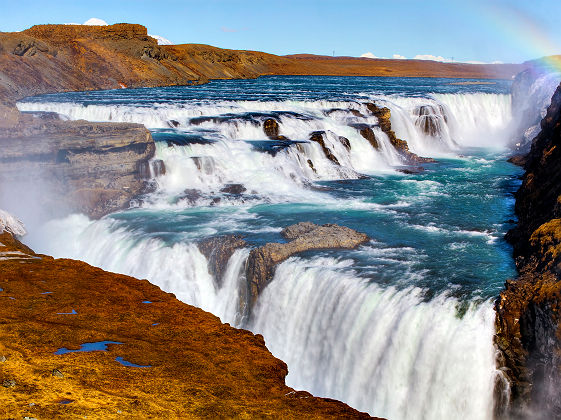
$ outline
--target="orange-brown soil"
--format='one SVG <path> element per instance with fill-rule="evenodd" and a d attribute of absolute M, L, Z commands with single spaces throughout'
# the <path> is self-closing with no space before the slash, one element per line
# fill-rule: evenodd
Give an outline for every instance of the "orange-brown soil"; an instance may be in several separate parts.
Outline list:
<path fill-rule="evenodd" d="M 37 255 L 5 233 L 0 236 L 0 356 L 0 418 L 11 418 L 139 418 L 370 418 L 338 401 L 313 397 L 308 392 L 299 392 L 285 386 L 286 364 L 270 355 L 261 336 L 223 324 L 213 315 L 180 302 L 171 294 L 165 293 L 147 281 L 106 272 L 82 262 Z M 112 341 L 123 344 L 109 344 L 106 351 L 78 352 L 56 355 L 57 348 L 79 349 L 82 343 Z M 151 367 L 127 367 L 116 361 L 116 356 L 134 364 Z"/>

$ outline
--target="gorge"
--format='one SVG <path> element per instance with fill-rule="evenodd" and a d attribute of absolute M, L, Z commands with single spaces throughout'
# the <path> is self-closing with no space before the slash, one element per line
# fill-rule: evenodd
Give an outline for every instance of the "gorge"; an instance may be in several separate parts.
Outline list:
<path fill-rule="evenodd" d="M 502 284 L 517 275 L 504 234 L 514 226 L 512 194 L 518 189 L 521 170 L 505 162 L 515 143 L 528 147 L 535 115 L 521 131 L 516 120 L 522 93 L 510 96 L 510 82 L 496 79 L 480 84 L 462 84 L 447 78 L 410 78 L 308 77 L 306 61 L 295 72 L 284 60 L 298 60 L 252 53 L 221 52 L 200 46 L 157 47 L 138 25 L 116 26 L 76 34 L 71 28 L 35 27 L 22 34 L 4 36 L 2 60 L 20 61 L 3 80 L 7 119 L 0 173 L 4 185 L 18 185 L 19 178 L 57 180 L 38 189 L 66 199 L 38 207 L 13 202 L 14 188 L 3 190 L 3 205 L 25 220 L 29 232 L 24 241 L 37 251 L 82 260 L 110 271 L 147 279 L 184 302 L 212 312 L 224 322 L 262 334 L 270 351 L 288 364 L 287 384 L 323 397 L 339 399 L 362 411 L 391 418 L 480 418 L 532 412 L 543 397 L 551 412 L 557 409 L 555 397 L 541 389 L 555 389 L 557 306 L 556 270 L 557 240 L 555 157 L 559 110 L 557 93 L 529 155 L 526 174 L 515 206 L 520 223 L 509 235 L 522 278 Z M 354 229 L 360 237 L 352 246 L 312 246 L 316 235 L 300 240 L 312 228 L 286 228 L 307 220 L 328 229 L 334 223 Z M 269 76 L 251 80 L 214 80 L 206 85 L 64 93 L 22 98 L 54 91 L 184 84 L 218 78 L 247 78 L 265 74 L 277 59 L 284 70 L 300 76 Z M 274 380 L 265 392 L 282 402 L 279 411 L 287 410 L 283 367 L 263 354 L 258 359 L 274 365 Z M 167 302 L 162 314 L 188 309 L 147 283 L 141 300 Z M 83 66 L 61 71 L 65 58 L 72 56 L 65 45 L 88 49 Z M 341 416 L 348 407 L 310 398 L 318 415 Z M 131 53 L 138 61 L 110 59 L 133 67 L 105 66 L 101 57 L 110 50 Z M 456 77 L 484 78 L 484 67 L 454 67 Z M 125 355 L 139 365 L 155 364 L 155 356 Z M 539 90 L 546 97 L 557 82 L 553 76 Z M 22 175 L 9 163 L 25 162 L 31 173 Z M 256 253 L 274 262 L 256 268 Z M 24 141 L 38 146 L 24 153 L 16 146 Z M 255 276 L 269 283 L 252 293 Z M 73 269 L 75 263 L 53 260 L 63 270 Z M 264 352 L 260 339 L 248 333 L 247 339 Z M 95 339 L 81 335 L 71 339 L 74 345 Z M 14 277 L 22 274 L 17 262 L 9 262 Z M 544 81 L 539 74 L 527 83 L 534 88 Z M 426 76 L 422 69 L 406 69 L 410 76 Z M 55 347 L 64 347 L 70 336 L 62 335 Z M 32 70 L 32 59 L 47 70 Z M 496 361 L 494 339 L 503 356 Z M 14 250 L 35 256 L 15 243 Z M 43 53 L 56 57 L 44 65 Z M 101 82 L 93 75 L 102 72 L 108 76 Z M 100 290 L 117 280 L 107 277 Z M 225 235 L 244 235 L 243 239 L 225 239 Z M 196 71 L 181 66 L 196 62 Z M 37 84 L 37 74 L 50 75 Z M 218 237 L 204 250 L 203 242 Z"/>

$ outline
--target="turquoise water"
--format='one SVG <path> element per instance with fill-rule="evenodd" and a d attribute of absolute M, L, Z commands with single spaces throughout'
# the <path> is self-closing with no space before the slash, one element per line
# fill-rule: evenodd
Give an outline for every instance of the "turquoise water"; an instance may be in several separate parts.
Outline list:
<path fill-rule="evenodd" d="M 18 106 L 25 111 L 53 111 L 72 119 L 141 122 L 151 129 L 157 142 L 156 159 L 164 161 L 166 172 L 151 179 L 155 191 L 136 200 L 131 208 L 92 222 L 81 214 L 50 222 L 28 240 L 37 250 L 59 256 L 79 258 L 109 270 L 146 278 L 185 301 L 217 314 L 223 321 L 263 334 L 270 350 L 289 364 L 288 384 L 324 396 L 340 399 L 363 411 L 391 418 L 492 418 L 494 383 L 501 374 L 495 367 L 493 340 L 494 329 L 492 303 L 507 279 L 517 274 L 504 235 L 514 222 L 513 205 L 522 170 L 507 162 L 513 124 L 508 81 L 493 81 L 489 84 L 455 84 L 466 80 L 430 78 L 300 77 L 265 77 L 254 80 L 213 82 L 200 86 L 69 93 L 29 98 Z M 250 247 L 281 241 L 280 229 L 300 221 L 341 224 L 368 234 L 373 240 L 357 249 L 308 252 L 281 264 L 249 317 L 240 313 L 239 292 L 245 287 L 244 266 Z M 221 288 L 208 272 L 207 262 L 195 245 L 199 239 L 222 234 L 242 234 L 250 245 L 231 257 Z M 408 164 L 395 152 L 364 104 L 370 101 L 390 108 L 392 127 L 398 137 L 408 141 L 411 151 L 437 160 L 423 165 L 422 171 L 408 175 L 399 171 Z M 261 129 L 266 118 L 276 118 L 284 142 L 269 140 Z M 369 125 L 382 147 L 375 151 L 357 131 L 357 126 Z M 318 145 L 307 140 L 317 130 L 340 164 L 329 161 Z M 233 194 L 220 190 L 232 183 L 243 185 L 246 191 Z M 430 135 L 422 130 L 427 118 L 438 130 Z M 350 150 L 342 146 L 339 136 L 348 138 Z"/>

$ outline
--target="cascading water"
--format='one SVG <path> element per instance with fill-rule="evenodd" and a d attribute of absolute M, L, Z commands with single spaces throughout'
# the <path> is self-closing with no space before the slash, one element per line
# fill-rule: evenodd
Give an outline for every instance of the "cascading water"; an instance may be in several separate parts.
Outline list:
<path fill-rule="evenodd" d="M 27 242 L 41 252 L 82 259 L 101 268 L 148 279 L 182 300 L 217 314 L 224 321 L 263 334 L 270 350 L 289 364 L 288 385 L 322 396 L 340 399 L 361 410 L 394 419 L 492 418 L 494 382 L 499 374 L 494 362 L 492 301 L 506 279 L 515 273 L 508 246 L 501 237 L 510 226 L 518 169 L 505 162 L 499 149 L 508 143 L 511 114 L 507 83 L 458 85 L 446 79 L 413 79 L 274 77 L 248 81 L 220 81 L 201 86 L 64 94 L 32 98 L 18 105 L 22 111 L 55 111 L 69 118 L 141 122 L 151 128 L 158 145 L 156 158 L 164 162 L 166 173 L 155 178 L 156 191 L 141 198 L 135 208 L 93 222 L 80 214 L 50 222 L 32 233 Z M 288 260 L 277 266 L 274 277 L 258 299 L 249 319 L 243 316 L 247 248 L 237 250 L 230 259 L 220 285 L 209 273 L 207 261 L 195 243 L 205 237 L 226 234 L 243 234 L 250 247 L 281 240 L 279 232 L 284 226 L 306 220 L 345 225 L 367 233 L 373 240 L 356 250 L 327 251 Z M 414 153 L 440 159 L 420 173 L 402 174 L 393 169 L 407 164 L 364 104 L 368 101 L 390 108 L 392 128 Z M 262 128 L 268 118 L 278 122 L 278 134 L 268 138 Z M 359 132 L 366 126 L 373 132 L 378 148 Z"/>

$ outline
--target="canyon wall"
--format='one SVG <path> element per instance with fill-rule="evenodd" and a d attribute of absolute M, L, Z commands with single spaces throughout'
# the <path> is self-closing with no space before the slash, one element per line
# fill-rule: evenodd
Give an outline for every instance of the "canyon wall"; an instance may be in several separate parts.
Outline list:
<path fill-rule="evenodd" d="M 500 352 L 502 369 L 510 380 L 511 410 L 508 415 L 535 418 L 557 418 L 561 413 L 561 398 L 559 391 L 561 384 L 561 285 L 559 281 L 561 272 L 561 85 L 554 94 L 546 115 L 541 122 L 541 132 L 533 141 L 530 152 L 526 158 L 525 171 L 522 185 L 517 193 L 515 210 L 518 217 L 518 226 L 507 233 L 507 238 L 513 245 L 515 261 L 520 275 L 517 279 L 508 281 L 496 302 L 496 343 Z"/>

